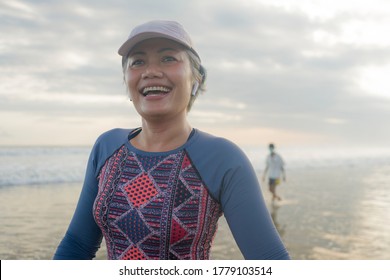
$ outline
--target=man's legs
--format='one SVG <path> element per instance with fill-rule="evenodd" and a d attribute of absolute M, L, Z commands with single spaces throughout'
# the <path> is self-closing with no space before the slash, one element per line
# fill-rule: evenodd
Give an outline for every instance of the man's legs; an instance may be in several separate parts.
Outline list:
<path fill-rule="evenodd" d="M 269 189 L 272 194 L 272 201 L 279 200 L 280 202 L 281 198 L 281 197 L 276 194 L 277 179 L 269 179 Z"/>

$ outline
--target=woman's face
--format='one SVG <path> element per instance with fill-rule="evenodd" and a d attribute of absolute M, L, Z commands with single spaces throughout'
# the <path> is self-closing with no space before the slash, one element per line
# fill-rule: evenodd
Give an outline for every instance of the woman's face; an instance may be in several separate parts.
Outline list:
<path fill-rule="evenodd" d="M 190 99 L 193 80 L 190 62 L 188 56 L 181 45 L 167 39 L 158 38 L 143 41 L 133 48 L 128 57 L 127 70 L 125 73 L 125 78 L 132 100 L 137 111 L 144 119 L 153 118 L 161 119 L 163 118 L 186 117 L 187 107 Z"/>

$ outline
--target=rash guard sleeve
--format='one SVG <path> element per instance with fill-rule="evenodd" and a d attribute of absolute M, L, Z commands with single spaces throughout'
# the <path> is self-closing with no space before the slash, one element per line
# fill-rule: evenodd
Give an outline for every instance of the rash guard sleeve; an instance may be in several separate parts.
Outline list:
<path fill-rule="evenodd" d="M 92 208 L 98 189 L 97 184 L 97 180 L 94 175 L 96 171 L 96 144 L 92 151 L 88 162 L 86 174 L 83 187 L 80 196 L 75 212 L 67 231 L 54 256 L 54 259 L 90 259 L 94 258 L 96 253 L 100 246 L 102 235 L 94 220 L 92 213 Z"/>
<path fill-rule="evenodd" d="M 108 157 L 112 155 L 121 145 L 126 142 L 130 130 L 118 129 L 114 129 L 103 134 L 98 138 L 90 154 L 87 166 L 84 182 L 76 209 L 68 228 L 54 255 L 54 259 L 75 259 L 79 260 L 88 259 L 93 259 L 96 255 L 97 250 L 99 249 L 102 239 L 102 233 L 95 221 L 93 215 L 93 206 L 98 190 L 98 176 L 101 168 Z"/>
<path fill-rule="evenodd" d="M 241 149 L 233 143 L 225 139 L 211 136 L 207 134 L 201 134 L 199 141 L 195 141 L 193 146 L 189 147 L 189 151 L 196 167 L 209 190 L 214 198 L 220 202 L 223 212 L 238 246 L 240 249 L 245 259 L 290 259 L 289 255 L 274 225 L 265 203 L 258 179 L 252 165 L 247 157 Z"/>

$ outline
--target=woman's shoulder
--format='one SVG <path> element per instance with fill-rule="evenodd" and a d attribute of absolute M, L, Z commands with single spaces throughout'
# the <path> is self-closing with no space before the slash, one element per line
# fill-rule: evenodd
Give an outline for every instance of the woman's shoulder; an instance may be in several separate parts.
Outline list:
<path fill-rule="evenodd" d="M 90 159 L 96 168 L 95 167 L 96 172 L 95 175 L 96 177 L 100 169 L 106 160 L 121 147 L 128 141 L 128 135 L 135 129 L 128 129 L 116 128 L 107 131 L 101 134 L 97 139 L 92 149 Z"/>
<path fill-rule="evenodd" d="M 114 128 L 103 133 L 98 137 L 96 142 L 102 142 L 123 141 L 124 139 L 128 139 L 129 134 L 135 129 Z"/>
<path fill-rule="evenodd" d="M 220 136 L 216 136 L 209 133 L 198 130 L 199 137 L 199 141 L 203 142 L 204 144 L 213 145 L 214 147 L 218 147 L 221 149 L 227 149 L 225 148 L 232 149 L 240 149 L 239 146 L 232 141 L 226 138 Z"/>
<path fill-rule="evenodd" d="M 115 128 L 107 131 L 101 134 L 97 139 L 94 145 L 93 149 L 93 153 L 98 154 L 100 158 L 103 157 L 109 156 L 111 154 L 116 150 L 125 144 L 128 140 L 129 135 L 134 129 Z"/>
<path fill-rule="evenodd" d="M 239 158 L 246 157 L 243 151 L 237 144 L 230 140 L 226 138 L 218 136 L 213 135 L 206 132 L 201 131 L 197 130 L 198 135 L 197 140 L 195 146 L 199 152 L 203 151 L 206 155 L 215 155 L 221 159 L 228 157 L 235 158 Z"/>

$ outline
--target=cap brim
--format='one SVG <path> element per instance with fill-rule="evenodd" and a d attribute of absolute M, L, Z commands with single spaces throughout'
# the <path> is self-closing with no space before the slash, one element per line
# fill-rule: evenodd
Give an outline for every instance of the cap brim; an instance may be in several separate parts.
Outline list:
<path fill-rule="evenodd" d="M 144 32 L 146 33 L 139 34 L 129 39 L 119 48 L 118 53 L 118 54 L 122 56 L 122 64 L 133 48 L 139 43 L 145 40 L 157 38 L 163 38 L 168 39 L 174 41 L 188 49 L 196 55 L 199 59 L 200 61 L 200 57 L 198 54 L 192 47 L 177 39 L 168 35 L 154 32 Z"/>
<path fill-rule="evenodd" d="M 131 50 L 134 46 L 143 41 L 148 39 L 159 38 L 163 38 L 172 40 L 192 50 L 191 47 L 187 45 L 173 37 L 169 36 L 168 35 L 154 32 L 144 32 L 146 33 L 139 34 L 129 39 L 119 48 L 118 53 L 119 55 L 123 56 L 127 56 Z"/>

